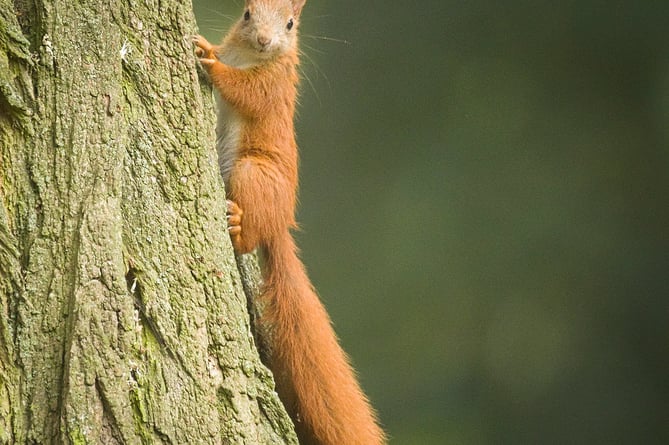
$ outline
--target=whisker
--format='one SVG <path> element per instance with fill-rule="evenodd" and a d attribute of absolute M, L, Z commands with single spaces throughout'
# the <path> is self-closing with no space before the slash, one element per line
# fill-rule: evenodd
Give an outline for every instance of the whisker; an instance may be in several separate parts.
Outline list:
<path fill-rule="evenodd" d="M 348 45 L 351 45 L 351 42 L 346 40 L 329 37 L 325 36 L 321 36 L 308 34 L 300 34 L 304 37 L 305 37 L 317 40 L 331 41 L 333 42 L 340 43 Z"/>
<path fill-rule="evenodd" d="M 331 85 L 328 77 L 324 70 L 322 69 L 318 63 L 316 63 L 315 59 L 308 54 L 308 53 L 304 51 L 300 51 L 300 54 L 305 57 L 308 61 L 315 69 L 317 74 L 321 75 L 326 82 L 328 89 L 331 89 Z M 308 79 L 310 83 L 311 83 L 310 79 Z M 316 95 L 318 96 L 318 94 L 316 91 Z M 320 103 L 320 99 L 319 97 L 319 101 Z M 312 86 L 313 88 L 313 83 Z"/>
<path fill-rule="evenodd" d="M 202 8 L 205 10 L 218 16 L 226 19 L 227 20 L 232 21 L 237 19 L 237 16 L 225 14 L 220 11 L 210 8 Z M 207 20 L 216 20 L 211 18 L 210 18 L 208 19 L 204 19 Z"/>
<path fill-rule="evenodd" d="M 314 16 L 310 16 L 306 19 L 310 21 L 313 19 L 317 19 L 328 18 L 332 16 L 331 14 L 324 14 L 322 15 Z"/>
<path fill-rule="evenodd" d="M 313 91 L 316 98 L 319 104 L 322 106 L 322 102 L 320 98 L 320 96 L 315 86 L 310 77 L 309 77 L 304 69 L 300 67 L 299 70 L 301 77 L 305 78 L 310 86 L 311 90 Z"/>
<path fill-rule="evenodd" d="M 307 43 L 302 43 L 301 46 L 304 47 L 308 48 L 311 51 L 320 54 L 325 54 L 325 52 L 314 47 L 306 44 Z"/>
<path fill-rule="evenodd" d="M 228 29 L 212 27 L 207 26 L 206 29 L 212 31 L 214 31 L 220 33 L 224 33 L 228 31 Z"/>

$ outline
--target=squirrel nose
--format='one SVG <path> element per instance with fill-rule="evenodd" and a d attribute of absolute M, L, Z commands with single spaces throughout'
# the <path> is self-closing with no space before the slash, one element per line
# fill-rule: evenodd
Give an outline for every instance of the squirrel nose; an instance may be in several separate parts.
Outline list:
<path fill-rule="evenodd" d="M 258 35 L 257 38 L 257 42 L 263 47 L 265 47 L 269 45 L 271 41 L 272 40 L 268 37 L 264 35 Z"/>

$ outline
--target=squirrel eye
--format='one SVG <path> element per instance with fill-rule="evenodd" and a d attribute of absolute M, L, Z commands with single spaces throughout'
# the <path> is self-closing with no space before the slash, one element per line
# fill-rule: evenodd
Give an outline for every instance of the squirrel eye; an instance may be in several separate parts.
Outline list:
<path fill-rule="evenodd" d="M 248 10 L 247 9 L 244 15 L 244 20 L 247 21 L 250 19 L 250 11 Z"/>
<path fill-rule="evenodd" d="M 290 30 L 293 28 L 294 23 L 292 18 L 288 21 L 287 25 L 287 29 Z"/>

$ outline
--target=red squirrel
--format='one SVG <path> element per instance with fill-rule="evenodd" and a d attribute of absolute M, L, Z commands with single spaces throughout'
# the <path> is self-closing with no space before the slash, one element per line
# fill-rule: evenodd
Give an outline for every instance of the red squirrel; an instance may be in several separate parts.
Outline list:
<path fill-rule="evenodd" d="M 220 165 L 228 196 L 228 213 L 229 231 L 235 252 L 241 254 L 259 248 L 264 255 L 262 302 L 265 309 L 260 321 L 271 328 L 271 350 L 268 364 L 275 377 L 277 391 L 294 423 L 301 444 L 318 445 L 375 445 L 385 443 L 385 435 L 368 400 L 360 388 L 346 354 L 339 345 L 329 317 L 318 297 L 299 258 L 290 230 L 296 228 L 295 213 L 298 173 L 298 157 L 294 129 L 294 117 L 298 79 L 297 69 L 298 61 L 297 30 L 301 11 L 306 0 L 246 0 L 244 13 L 218 47 L 199 36 L 194 37 L 196 52 L 215 89 L 218 105 L 217 144 Z"/>

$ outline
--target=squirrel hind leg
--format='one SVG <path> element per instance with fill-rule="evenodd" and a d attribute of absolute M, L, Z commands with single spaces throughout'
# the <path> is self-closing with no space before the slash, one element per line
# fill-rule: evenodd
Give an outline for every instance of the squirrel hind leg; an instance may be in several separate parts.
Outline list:
<path fill-rule="evenodd" d="M 242 234 L 242 227 L 243 211 L 240 206 L 233 201 L 227 199 L 227 205 L 226 214 L 228 226 L 228 231 L 230 235 L 235 253 L 241 254 L 250 252 L 253 249 L 246 246 Z"/>
<path fill-rule="evenodd" d="M 225 214 L 228 220 L 228 232 L 230 235 L 230 239 L 232 242 L 232 246 L 235 250 L 235 253 L 243 253 L 242 230 L 242 219 L 244 215 L 244 211 L 233 201 L 228 200 Z"/>

